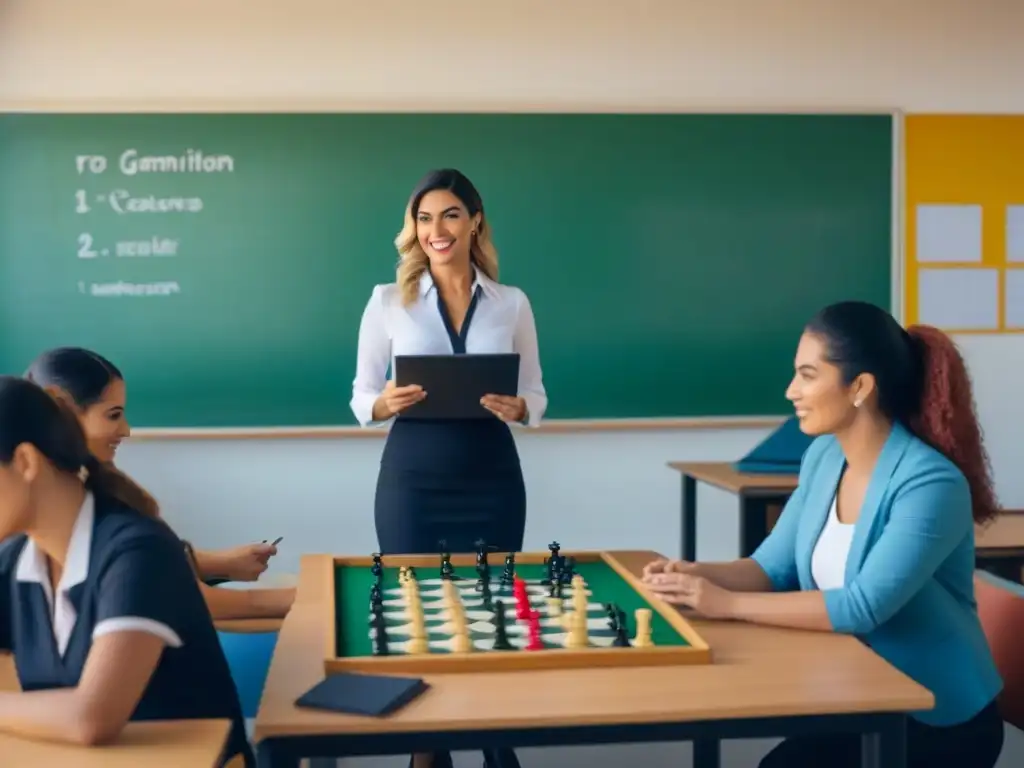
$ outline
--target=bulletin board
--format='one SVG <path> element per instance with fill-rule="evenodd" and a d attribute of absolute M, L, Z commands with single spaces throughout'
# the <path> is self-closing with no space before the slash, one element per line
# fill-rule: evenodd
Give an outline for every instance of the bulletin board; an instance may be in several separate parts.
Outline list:
<path fill-rule="evenodd" d="M 1024 332 L 1024 115 L 957 115 L 921 114 L 905 116 L 904 129 L 905 214 L 904 315 L 906 323 L 932 324 L 950 333 L 993 334 Z"/>

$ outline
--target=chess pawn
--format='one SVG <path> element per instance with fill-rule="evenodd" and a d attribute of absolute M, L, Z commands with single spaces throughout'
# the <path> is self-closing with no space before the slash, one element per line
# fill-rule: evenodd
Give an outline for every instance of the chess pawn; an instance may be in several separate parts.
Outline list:
<path fill-rule="evenodd" d="M 454 581 L 448 580 L 444 580 L 442 587 L 442 593 L 447 603 L 451 606 L 459 602 L 460 602 L 460 595 Z"/>
<path fill-rule="evenodd" d="M 588 610 L 588 598 L 586 592 L 586 586 L 582 576 L 576 575 L 573 579 L 572 585 L 573 589 L 572 601 L 574 610 L 582 614 L 586 614 Z"/>
<path fill-rule="evenodd" d="M 457 626 L 452 638 L 452 652 L 459 653 L 468 653 L 472 651 L 473 647 L 468 630 L 464 622 Z"/>
<path fill-rule="evenodd" d="M 588 645 L 588 638 L 586 624 L 586 613 L 579 616 L 576 614 L 569 614 L 570 619 L 566 622 L 568 630 L 565 639 L 565 647 L 572 649 L 586 648 Z"/>
<path fill-rule="evenodd" d="M 560 626 L 567 633 L 572 631 L 574 624 L 574 616 L 573 612 L 565 612 L 558 617 Z"/>
<path fill-rule="evenodd" d="M 654 645 L 651 636 L 651 631 L 652 609 L 642 608 L 635 611 L 636 633 L 633 642 L 633 647 L 649 647 Z"/>
<path fill-rule="evenodd" d="M 425 633 L 421 635 L 413 635 L 411 636 L 407 646 L 407 653 L 415 655 L 425 654 L 429 652 L 429 647 L 426 634 Z"/>
<path fill-rule="evenodd" d="M 428 652 L 428 637 L 422 612 L 416 612 L 413 615 L 409 630 L 410 638 L 408 648 L 408 653 L 413 654 L 423 654 Z"/>

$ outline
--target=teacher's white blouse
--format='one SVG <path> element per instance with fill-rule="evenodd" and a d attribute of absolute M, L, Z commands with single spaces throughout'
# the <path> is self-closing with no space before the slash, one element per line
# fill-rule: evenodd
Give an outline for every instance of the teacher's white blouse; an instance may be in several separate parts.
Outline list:
<path fill-rule="evenodd" d="M 419 300 L 407 307 L 402 305 L 400 289 L 396 283 L 375 285 L 362 317 L 358 340 L 357 366 L 350 406 L 359 423 L 364 426 L 372 424 L 372 407 L 387 383 L 387 375 L 396 355 L 454 354 L 451 341 L 438 307 L 436 291 L 430 272 L 425 272 L 421 279 Z M 466 336 L 466 350 L 468 354 L 520 353 L 519 396 L 523 397 L 527 405 L 529 426 L 539 425 L 547 406 L 547 396 L 543 385 L 535 320 L 529 300 L 521 289 L 496 283 L 477 271 L 472 289 L 480 293 Z"/>

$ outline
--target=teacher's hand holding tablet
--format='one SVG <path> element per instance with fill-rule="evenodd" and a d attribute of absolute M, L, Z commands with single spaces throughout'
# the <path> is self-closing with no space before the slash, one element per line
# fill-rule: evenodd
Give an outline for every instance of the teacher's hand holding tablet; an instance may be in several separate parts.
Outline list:
<path fill-rule="evenodd" d="M 527 408 L 525 399 L 521 397 L 488 394 L 481 399 L 482 406 L 504 422 L 516 423 L 523 422 L 527 415 Z"/>
<path fill-rule="evenodd" d="M 373 405 L 373 418 L 378 421 L 383 421 L 399 413 L 414 404 L 423 400 L 427 395 L 420 385 L 408 385 L 400 387 L 396 386 L 394 380 L 389 380 L 386 384 L 384 390 Z"/>

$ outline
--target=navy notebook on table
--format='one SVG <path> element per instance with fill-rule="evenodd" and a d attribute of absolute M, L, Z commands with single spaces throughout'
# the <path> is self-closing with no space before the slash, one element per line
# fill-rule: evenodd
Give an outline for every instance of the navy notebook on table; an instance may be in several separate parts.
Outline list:
<path fill-rule="evenodd" d="M 802 458 L 813 439 L 801 431 L 797 417 L 791 417 L 751 451 L 734 465 L 737 471 L 747 473 L 772 474 L 798 474 Z"/>
<path fill-rule="evenodd" d="M 383 716 L 393 713 L 427 690 L 428 686 L 422 679 L 353 673 L 330 675 L 294 701 L 296 706 L 331 711 L 340 713 L 373 716 Z"/>

